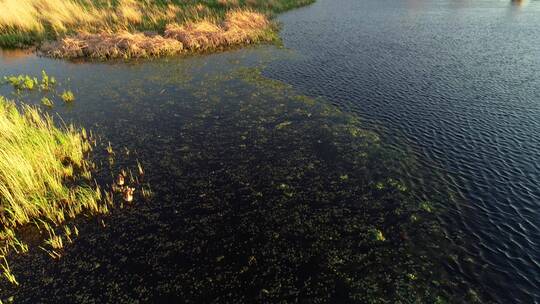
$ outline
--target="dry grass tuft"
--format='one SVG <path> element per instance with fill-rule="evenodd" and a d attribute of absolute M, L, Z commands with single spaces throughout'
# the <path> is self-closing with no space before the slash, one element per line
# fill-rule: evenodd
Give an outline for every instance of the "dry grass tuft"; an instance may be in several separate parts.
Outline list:
<path fill-rule="evenodd" d="M 203 19 L 195 22 L 190 21 L 180 25 L 174 23 L 166 26 L 164 36 L 153 33 L 132 33 L 125 31 L 101 33 L 97 34 L 87 33 L 80 33 L 74 36 L 69 36 L 43 45 L 41 49 L 44 54 L 54 57 L 65 58 L 77 58 L 81 57 L 100 58 L 132 58 L 165 56 L 177 54 L 183 51 L 201 51 L 214 50 L 222 47 L 264 40 L 271 24 L 266 15 L 249 10 L 235 10 L 227 13 L 224 22 L 219 23 L 208 19 Z"/>
<path fill-rule="evenodd" d="M 225 20 L 222 24 L 217 24 L 213 22 L 206 20 L 195 22 L 190 22 L 183 25 L 169 24 L 165 31 L 165 37 L 173 38 L 182 42 L 186 49 L 194 51 L 214 49 L 225 46 L 252 42 L 262 40 L 266 31 L 268 31 L 271 24 L 267 16 L 263 14 L 249 10 L 235 10 L 227 13 Z"/>
<path fill-rule="evenodd" d="M 127 58 L 156 57 L 176 54 L 182 51 L 183 47 L 182 43 L 177 40 L 163 37 L 159 35 L 139 33 L 130 33 L 126 31 L 122 31 L 117 33 L 103 33 L 99 34 L 81 33 L 72 37 L 66 37 L 51 43 L 47 43 L 42 46 L 42 50 L 45 54 L 53 57 L 66 58 L 88 57 L 93 58 Z"/>
<path fill-rule="evenodd" d="M 227 7 L 238 7 L 240 4 L 239 0 L 219 0 L 216 2 L 220 5 Z"/>
<path fill-rule="evenodd" d="M 235 10 L 227 12 L 226 17 L 224 24 L 226 29 L 229 30 L 235 28 L 240 29 L 246 31 L 257 31 L 266 29 L 270 24 L 270 23 L 266 15 L 250 10 Z"/>
<path fill-rule="evenodd" d="M 181 25 L 173 24 L 167 25 L 165 32 L 165 37 L 175 39 L 181 42 L 188 50 L 202 50 L 213 49 L 223 44 L 223 29 L 214 23 L 206 20 L 195 22 L 188 22 L 187 24 Z"/>

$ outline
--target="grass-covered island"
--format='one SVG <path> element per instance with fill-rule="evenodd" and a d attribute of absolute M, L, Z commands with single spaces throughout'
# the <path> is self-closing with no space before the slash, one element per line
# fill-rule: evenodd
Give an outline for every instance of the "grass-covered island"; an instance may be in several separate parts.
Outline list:
<path fill-rule="evenodd" d="M 159 0 L 155 1 L 131 0 L 4 0 L 0 2 L 0 47 L 16 48 L 21 47 L 38 46 L 42 53 L 49 56 L 64 58 L 90 57 L 95 58 L 125 58 L 163 56 L 189 52 L 211 51 L 231 46 L 276 40 L 277 25 L 271 20 L 273 14 L 314 2 L 310 0 Z"/>

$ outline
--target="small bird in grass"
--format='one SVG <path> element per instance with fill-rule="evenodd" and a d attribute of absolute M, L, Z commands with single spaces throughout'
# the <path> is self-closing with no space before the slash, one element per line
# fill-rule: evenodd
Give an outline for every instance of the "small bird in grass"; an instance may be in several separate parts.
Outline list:
<path fill-rule="evenodd" d="M 136 189 L 131 187 L 127 186 L 129 187 L 125 187 L 123 194 L 123 199 L 127 202 L 132 202 L 133 200 L 133 195 L 135 190 Z"/>
<path fill-rule="evenodd" d="M 125 178 L 123 173 L 120 173 L 117 178 L 116 183 L 116 185 L 121 186 L 123 186 L 125 183 Z"/>

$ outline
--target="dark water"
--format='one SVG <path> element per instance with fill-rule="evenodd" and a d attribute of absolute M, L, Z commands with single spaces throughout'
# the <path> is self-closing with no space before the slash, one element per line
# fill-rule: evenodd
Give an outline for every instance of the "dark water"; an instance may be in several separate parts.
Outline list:
<path fill-rule="evenodd" d="M 47 302 L 189 302 L 251 303 L 256 302 L 317 302 L 356 303 L 413 299 L 424 302 L 473 300 L 483 295 L 482 290 L 444 270 L 443 263 L 452 250 L 433 212 L 453 200 L 441 184 L 426 182 L 433 194 L 417 186 L 407 173 L 427 171 L 404 151 L 386 145 L 357 118 L 324 101 L 301 95 L 285 84 L 262 77 L 258 71 L 266 64 L 295 57 L 291 52 L 273 47 L 260 47 L 208 56 L 125 63 L 71 63 L 32 56 L 16 58 L 18 54 L 3 53 L 1 65 L 2 74 L 27 73 L 38 75 L 43 68 L 58 81 L 56 92 L 24 92 L 17 96 L 7 84 L 0 88 L 0 93 L 24 103 L 38 103 L 44 93 L 55 101 L 54 107 L 45 111 L 93 131 L 100 143 L 93 153 L 99 166 L 98 182 L 106 188 L 120 168 L 133 168 L 138 158 L 145 168 L 144 183 L 149 183 L 155 197 L 146 201 L 138 192 L 132 207 L 115 207 L 110 215 L 86 220 L 82 217 L 68 225 L 77 225 L 81 232 L 75 243 L 62 250 L 60 259 L 54 260 L 34 246 L 29 255 L 10 256 L 10 266 L 22 285 L 17 288 L 0 281 L 0 297 L 24 303 Z M 71 105 L 63 104 L 56 95 L 69 87 L 74 91 L 77 100 Z M 104 146 L 110 141 L 116 153 L 112 165 L 107 158 Z"/>
<path fill-rule="evenodd" d="M 285 46 L 296 51 L 300 58 L 275 63 L 265 70 L 265 75 L 290 83 L 311 95 L 325 97 L 346 110 L 357 113 L 366 121 L 372 122 L 391 138 L 398 134 L 410 142 L 418 156 L 445 171 L 444 179 L 458 190 L 463 203 L 455 206 L 449 217 L 444 219 L 449 229 L 462 231 L 473 240 L 463 245 L 479 267 L 464 268 L 458 263 L 453 266 L 454 271 L 461 272 L 483 285 L 503 303 L 538 303 L 540 299 L 540 29 L 540 1 L 391 1 L 349 0 L 328 1 L 322 0 L 309 7 L 291 12 L 280 17 L 284 24 L 283 34 Z"/>
<path fill-rule="evenodd" d="M 501 303 L 538 303 L 540 296 L 539 182 L 540 178 L 540 51 L 539 36 L 540 3 L 474 2 L 319 0 L 317 4 L 281 15 L 285 48 L 259 47 L 208 56 L 125 63 L 73 63 L 5 52 L 0 55 L 0 75 L 24 73 L 39 75 L 42 68 L 59 80 L 59 88 L 72 88 L 77 99 L 71 107 L 58 100 L 50 112 L 95 132 L 103 143 L 110 141 L 118 153 L 113 168 L 133 166 L 137 158 L 143 163 L 156 197 L 149 202 L 137 198 L 136 206 L 116 211 L 104 219 L 106 226 L 80 223 L 81 238 L 66 248 L 61 260 L 53 262 L 44 254 L 16 258 L 11 265 L 23 286 L 14 291 L 1 284 L 2 298 L 13 294 L 22 302 L 182 301 L 187 302 L 293 302 L 297 300 L 332 302 L 368 302 L 384 297 L 390 300 L 472 302 L 478 297 Z M 101 180 L 109 179 L 104 149 L 96 149 L 97 159 L 102 162 Z M 426 199 L 441 208 L 442 228 L 425 205 Z M 255 72 L 244 68 L 261 68 L 263 75 L 291 84 L 294 88 L 260 79 Z M 373 241 L 373 231 L 382 230 L 387 241 Z M 11 96 L 11 88 L 2 85 L 0 94 Z M 38 102 L 36 93 L 19 99 Z M 297 94 L 325 97 L 320 101 Z"/>

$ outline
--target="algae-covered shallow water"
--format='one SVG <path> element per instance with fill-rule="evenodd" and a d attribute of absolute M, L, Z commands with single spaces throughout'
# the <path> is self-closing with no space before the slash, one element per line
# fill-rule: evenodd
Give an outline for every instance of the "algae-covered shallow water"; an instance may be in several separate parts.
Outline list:
<path fill-rule="evenodd" d="M 296 54 L 270 45 L 206 56 L 133 62 L 77 63 L 47 59 L 19 53 L 3 52 L 0 64 L 2 74 L 39 74 L 42 68 L 57 78 L 58 90 L 71 89 L 77 98 L 69 106 L 56 98 L 54 107 L 45 111 L 93 131 L 100 143 L 94 154 L 102 172 L 97 181 L 104 183 L 113 179 L 106 169 L 133 166 L 139 159 L 145 170 L 144 182 L 149 184 L 154 194 L 150 201 L 137 194 L 133 205 L 115 208 L 109 216 L 75 221 L 81 233 L 75 242 L 63 249 L 61 258 L 54 260 L 40 250 L 11 258 L 10 266 L 22 286 L 15 287 L 2 282 L 1 298 L 13 297 L 16 302 L 168 302 L 172 301 L 191 302 L 363 302 L 414 300 L 425 302 L 476 300 L 486 296 L 463 278 L 447 273 L 444 264 L 460 256 L 437 220 L 452 199 L 452 194 L 432 173 L 423 169 L 404 147 L 387 146 L 375 132 L 367 131 L 357 116 L 349 114 L 323 100 L 301 95 L 288 85 L 262 77 L 259 71 L 276 60 L 292 59 Z M 1 86 L 0 93 L 25 102 L 39 104 L 41 92 L 14 94 L 9 86 Z M 110 142 L 116 153 L 114 163 L 109 163 L 105 147 Z"/>

